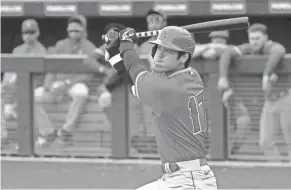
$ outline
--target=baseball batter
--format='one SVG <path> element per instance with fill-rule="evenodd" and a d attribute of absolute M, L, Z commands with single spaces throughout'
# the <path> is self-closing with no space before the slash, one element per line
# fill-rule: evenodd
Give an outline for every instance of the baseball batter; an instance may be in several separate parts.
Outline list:
<path fill-rule="evenodd" d="M 205 156 L 205 124 L 203 102 L 203 84 L 200 76 L 198 72 L 189 66 L 193 52 L 195 48 L 195 43 L 193 37 L 187 30 L 174 26 L 168 26 L 162 30 L 155 41 L 149 42 L 154 44 L 152 51 L 154 62 L 151 69 L 153 72 L 148 71 L 134 50 L 134 43 L 136 40 L 136 34 L 135 30 L 131 28 L 127 28 L 119 32 L 119 39 L 112 39 L 106 46 L 109 56 L 109 61 L 119 73 L 124 69 L 128 71 L 130 76 L 135 83 L 134 91 L 136 96 L 139 100 L 153 109 L 154 129 L 160 157 L 162 162 L 162 170 L 164 174 L 161 179 L 141 187 L 137 190 L 189 189 L 217 189 L 216 179 L 213 172 L 207 163 Z"/>
<path fill-rule="evenodd" d="M 262 24 L 253 24 L 248 30 L 249 43 L 243 44 L 237 47 L 231 49 L 223 54 L 220 60 L 220 79 L 218 83 L 218 87 L 223 90 L 229 89 L 228 78 L 228 69 L 231 62 L 232 58 L 239 56 L 248 54 L 255 55 L 268 55 L 268 59 L 266 65 L 263 75 L 262 82 L 262 86 L 265 96 L 265 101 L 260 120 L 260 145 L 264 150 L 266 156 L 278 156 L 278 152 L 273 145 L 273 136 L 275 132 L 277 124 L 280 123 L 285 139 L 290 158 L 291 156 L 291 91 L 290 93 L 291 85 L 291 76 L 282 77 L 278 80 L 284 81 L 284 85 L 278 84 L 277 81 L 278 76 L 274 73 L 276 67 L 285 55 L 286 50 L 281 44 L 268 40 L 267 31 L 267 27 Z"/>

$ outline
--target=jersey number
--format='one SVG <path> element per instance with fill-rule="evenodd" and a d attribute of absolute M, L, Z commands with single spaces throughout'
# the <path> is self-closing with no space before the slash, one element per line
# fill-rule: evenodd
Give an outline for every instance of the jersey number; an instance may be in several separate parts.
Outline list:
<path fill-rule="evenodd" d="M 204 130 L 205 130 L 204 116 L 203 99 L 203 92 L 202 90 L 199 94 L 189 97 L 188 108 L 190 112 L 190 117 L 192 122 L 193 128 L 193 134 L 195 134 L 199 133 Z"/>

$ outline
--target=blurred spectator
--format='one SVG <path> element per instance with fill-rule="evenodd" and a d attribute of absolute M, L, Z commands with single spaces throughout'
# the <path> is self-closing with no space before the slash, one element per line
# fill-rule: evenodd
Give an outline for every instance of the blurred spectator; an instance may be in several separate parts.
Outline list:
<path fill-rule="evenodd" d="M 17 85 L 16 86 L 17 77 L 16 73 L 5 73 L 1 85 L 1 96 L 2 94 L 1 105 L 2 110 L 1 113 L 1 129 L 2 133 L 1 137 L 3 141 L 7 136 L 6 124 L 5 119 L 8 118 L 12 118 L 17 119 L 17 113 L 15 109 L 17 105 L 16 101 Z M 36 20 L 32 19 L 27 19 L 22 22 L 21 31 L 23 42 L 24 43 L 18 46 L 13 50 L 12 54 L 24 54 L 35 55 L 46 54 L 46 49 L 38 40 L 40 33 L 39 26 Z M 43 81 L 43 74 L 39 75 L 35 75 L 34 80 L 34 87 L 39 86 Z M 36 113 L 38 113 L 38 105 L 35 108 Z M 38 125 L 44 121 L 37 120 Z"/>
<path fill-rule="evenodd" d="M 167 17 L 163 12 L 159 10 L 152 9 L 148 11 L 146 18 L 147 23 L 147 27 L 148 31 L 159 30 L 167 26 Z M 141 56 L 148 57 L 150 64 L 153 64 L 151 55 L 152 49 L 155 46 L 152 44 L 147 42 L 150 41 L 154 40 L 158 37 L 157 36 L 153 36 L 149 38 L 139 46 L 137 47 L 135 47 L 136 52 Z M 152 66 L 150 65 L 145 65 L 149 68 Z"/>
<path fill-rule="evenodd" d="M 153 130 L 153 121 L 152 119 L 153 115 L 152 109 L 146 105 L 142 104 L 136 97 L 132 95 L 130 98 L 131 108 L 135 110 L 132 114 L 131 124 L 133 127 L 130 132 L 131 132 L 132 139 L 131 141 L 133 146 L 138 152 L 142 153 L 149 152 L 154 154 L 156 150 L 155 143 L 155 139 Z M 167 26 L 167 16 L 160 10 L 152 9 L 148 11 L 146 16 L 147 28 L 148 31 L 159 30 Z M 157 36 L 153 36 L 148 38 L 142 43 L 138 47 L 136 44 L 135 50 L 141 58 L 146 59 L 145 66 L 150 70 L 154 69 L 152 54 L 152 50 L 155 45 L 147 42 L 150 41 L 156 40 Z M 147 146 L 141 142 L 146 142 Z"/>
<path fill-rule="evenodd" d="M 87 84 L 89 82 L 93 79 L 93 74 L 67 73 L 58 73 L 56 74 L 48 74 L 45 79 L 43 86 L 36 89 L 35 92 L 35 99 L 38 104 L 46 102 L 54 102 L 63 100 L 65 96 L 69 96 L 73 100 L 69 108 L 65 123 L 64 124 L 61 129 L 57 130 L 54 128 L 52 122 L 50 121 L 48 126 L 42 128 L 40 135 L 36 143 L 41 146 L 50 144 L 52 142 L 58 137 L 61 143 L 67 144 L 71 142 L 72 133 L 84 106 L 89 95 L 89 90 Z M 57 42 L 54 48 L 50 49 L 56 54 L 83 54 L 88 55 L 93 53 L 96 48 L 87 38 L 87 19 L 82 15 L 76 15 L 69 18 L 67 27 L 68 37 Z M 38 116 L 44 119 L 49 117 L 44 111 L 43 114 Z"/>
<path fill-rule="evenodd" d="M 251 129 L 251 125 L 252 123 L 250 114 L 247 108 L 244 103 L 243 98 L 242 98 L 236 93 L 231 89 L 230 89 L 223 91 L 222 97 L 222 101 L 224 105 L 227 109 L 227 114 L 228 116 L 233 115 L 235 116 L 235 121 L 231 120 L 230 123 L 233 135 L 233 141 L 231 145 L 230 146 L 230 153 L 232 154 L 236 154 L 244 143 L 244 141 L 247 137 L 247 131 Z"/>
<path fill-rule="evenodd" d="M 218 82 L 218 88 L 224 91 L 229 90 L 228 71 L 232 58 L 247 54 L 258 55 L 268 55 L 268 57 L 262 80 L 262 87 L 265 97 L 265 101 L 260 120 L 260 146 L 264 149 L 266 156 L 270 156 L 269 158 L 279 155 L 277 148 L 274 147 L 273 136 L 276 130 L 277 124 L 280 123 L 285 139 L 289 153 L 291 159 L 291 94 L 291 84 L 287 82 L 283 85 L 277 83 L 278 77 L 275 73 L 275 69 L 285 54 L 286 50 L 281 44 L 268 39 L 267 28 L 265 25 L 256 23 L 251 26 L 248 30 L 249 43 L 243 44 L 237 47 L 231 48 L 223 53 L 220 59 L 220 78 Z"/>
<path fill-rule="evenodd" d="M 211 42 L 206 44 L 197 44 L 194 51 L 193 58 L 197 58 L 200 57 L 204 59 L 217 60 L 219 57 L 228 46 L 229 32 L 227 31 L 214 31 L 209 34 L 209 39 L 210 37 Z"/>

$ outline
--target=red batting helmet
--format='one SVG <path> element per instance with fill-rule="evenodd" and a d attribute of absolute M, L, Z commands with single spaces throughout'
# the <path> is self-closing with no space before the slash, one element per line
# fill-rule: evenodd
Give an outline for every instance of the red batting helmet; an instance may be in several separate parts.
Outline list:
<path fill-rule="evenodd" d="M 159 34 L 157 39 L 154 41 L 150 41 L 149 43 L 160 45 L 173 50 L 190 53 L 191 56 L 194 52 L 195 46 L 195 42 L 193 37 L 191 33 L 187 31 L 187 30 L 180 27 L 174 26 L 168 26 L 164 28 L 163 28 Z"/>

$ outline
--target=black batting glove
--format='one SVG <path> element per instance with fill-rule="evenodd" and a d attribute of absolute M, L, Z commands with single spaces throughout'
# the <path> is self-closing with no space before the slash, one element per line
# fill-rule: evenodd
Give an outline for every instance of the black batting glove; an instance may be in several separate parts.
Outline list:
<path fill-rule="evenodd" d="M 119 39 L 122 41 L 128 41 L 134 43 L 135 43 L 136 39 L 137 41 L 136 31 L 132 28 L 128 28 L 121 30 L 119 33 Z"/>
<path fill-rule="evenodd" d="M 117 72 L 119 74 L 123 73 L 125 69 L 125 67 L 122 58 L 121 59 L 119 48 L 120 44 L 119 33 L 118 29 L 113 29 L 105 35 L 102 36 L 102 39 L 105 44 L 105 50 L 106 48 L 105 56 L 105 60 L 109 62 L 114 68 Z"/>
<path fill-rule="evenodd" d="M 134 43 L 136 42 L 137 38 L 136 31 L 132 28 L 127 28 L 125 29 L 120 31 L 119 34 L 119 38 L 121 42 L 119 50 L 120 50 L 120 54 L 122 58 L 124 53 L 124 52 L 128 50 L 134 50 Z"/>

